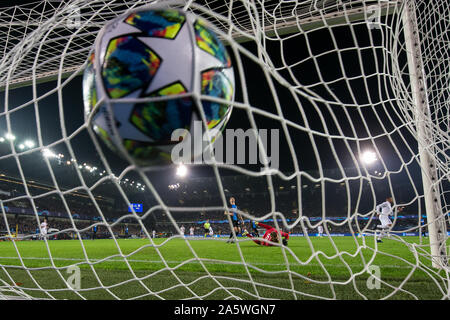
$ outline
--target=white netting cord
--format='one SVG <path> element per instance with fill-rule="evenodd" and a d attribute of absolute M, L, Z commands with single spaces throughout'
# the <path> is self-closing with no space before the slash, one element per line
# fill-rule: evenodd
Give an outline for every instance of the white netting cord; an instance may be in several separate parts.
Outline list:
<path fill-rule="evenodd" d="M 385 126 L 380 119 L 381 131 L 371 136 L 369 127 L 365 126 L 368 136 L 361 139 L 356 133 L 357 129 L 350 120 L 353 136 L 345 134 L 341 124 L 336 120 L 337 132 L 332 132 L 325 126 L 320 130 L 312 126 L 284 118 L 282 106 L 278 100 L 278 93 L 274 83 L 276 82 L 288 88 L 304 119 L 309 118 L 302 109 L 304 99 L 308 100 L 319 115 L 323 106 L 332 113 L 336 104 L 356 108 L 359 115 L 363 116 L 364 108 L 370 108 L 379 117 L 378 108 L 395 110 L 395 116 L 403 120 L 402 126 L 406 127 L 409 132 L 415 132 L 417 124 L 414 120 L 414 106 L 410 94 L 410 90 L 402 79 L 403 75 L 408 73 L 407 65 L 398 63 L 400 56 L 404 54 L 405 47 L 398 44 L 402 36 L 401 16 L 404 9 L 403 5 L 393 5 L 393 17 L 381 22 L 381 31 L 384 37 L 382 52 L 385 64 L 377 64 L 376 73 L 382 85 L 390 84 L 394 94 L 384 99 L 380 96 L 378 101 L 370 101 L 369 83 L 365 80 L 370 76 L 365 74 L 355 77 L 364 83 L 364 90 L 369 99 L 368 103 L 361 103 L 355 93 L 349 77 L 343 72 L 342 76 L 330 81 L 326 79 L 326 71 L 321 65 L 319 60 L 321 55 L 334 54 L 338 56 L 341 70 L 345 70 L 346 66 L 342 59 L 339 46 L 334 41 L 332 49 L 316 54 L 308 47 L 310 55 L 306 60 L 287 63 L 281 51 L 282 61 L 281 65 L 277 65 L 266 50 L 265 41 L 277 41 L 283 48 L 283 43 L 297 36 L 312 38 L 317 30 L 303 30 L 301 24 L 297 25 L 297 34 L 279 35 L 275 29 L 273 34 L 265 36 L 262 31 L 266 29 L 267 22 L 274 24 L 292 21 L 299 21 L 299 11 L 311 17 L 322 19 L 323 26 L 319 29 L 326 32 L 336 41 L 333 34 L 335 26 L 329 24 L 325 17 L 333 8 L 328 1 L 298 1 L 265 6 L 258 3 L 231 2 L 219 7 L 230 14 L 219 14 L 210 12 L 211 20 L 218 21 L 224 32 L 223 36 L 229 43 L 238 63 L 237 68 L 242 80 L 243 101 L 237 101 L 234 106 L 246 110 L 253 130 L 258 128 L 253 116 L 260 115 L 280 121 L 288 143 L 295 170 L 293 174 L 285 176 L 283 172 L 270 170 L 266 165 L 266 173 L 274 173 L 285 180 L 295 179 L 298 191 L 302 185 L 302 179 L 306 178 L 322 185 L 322 191 L 325 182 L 344 183 L 348 191 L 351 180 L 363 179 L 368 174 L 362 169 L 357 176 L 348 176 L 338 153 L 333 146 L 332 139 L 340 139 L 346 146 L 347 150 L 352 150 L 352 142 L 368 141 L 372 143 L 382 164 L 392 193 L 394 187 L 389 175 L 393 173 L 383 161 L 382 151 L 378 149 L 375 141 L 379 138 L 387 138 L 397 154 L 402 160 L 402 165 L 408 173 L 409 181 L 415 192 L 415 197 L 409 200 L 410 204 L 423 198 L 406 165 L 418 160 L 418 155 L 414 148 L 408 146 L 409 155 L 403 158 L 391 136 L 401 131 Z M 96 34 L 86 26 L 93 21 L 103 23 L 109 19 L 108 14 L 102 16 L 103 11 L 114 11 L 114 2 L 94 1 L 87 6 L 83 1 L 75 1 L 54 11 L 51 18 L 46 17 L 31 35 L 25 36 L 26 32 L 8 40 L 12 43 L 21 40 L 0 64 L 0 82 L 4 81 L 12 83 L 14 79 L 24 77 L 31 72 L 33 87 L 36 88 L 36 70 L 45 70 L 53 61 L 57 66 L 56 76 L 66 72 L 73 76 L 82 70 L 89 47 L 77 44 L 75 39 L 91 39 Z M 200 258 L 188 240 L 184 241 L 194 258 L 171 267 L 159 250 L 165 243 L 156 245 L 142 221 L 157 209 L 164 211 L 170 222 L 178 232 L 180 226 L 173 214 L 178 209 L 168 206 L 145 174 L 145 170 L 131 166 L 124 170 L 116 179 L 103 153 L 97 138 L 90 128 L 86 125 L 80 130 L 87 129 L 101 158 L 108 175 L 98 181 L 96 185 L 109 179 L 114 183 L 124 201 L 129 205 L 130 201 L 118 181 L 130 171 L 136 170 L 159 204 L 150 209 L 142 216 L 138 216 L 135 212 L 122 218 L 133 217 L 144 231 L 149 242 L 148 246 L 154 248 L 164 264 L 164 269 L 170 272 L 179 283 L 165 290 L 155 292 L 142 281 L 158 273 L 152 273 L 144 277 L 137 276 L 130 262 L 135 252 L 128 254 L 123 254 L 112 229 L 120 220 L 112 224 L 108 222 L 92 192 L 95 186 L 89 187 L 78 168 L 77 173 L 82 184 L 79 188 L 87 192 L 99 215 L 102 219 L 101 224 L 107 227 L 119 252 L 117 256 L 105 257 L 105 261 L 116 258 L 122 258 L 133 277 L 111 286 L 103 284 L 94 267 L 97 262 L 89 257 L 80 235 L 83 230 L 78 229 L 71 215 L 69 215 L 73 229 L 78 235 L 85 260 L 79 264 L 88 264 L 98 283 L 98 287 L 76 291 L 77 295 L 83 299 L 83 292 L 98 289 L 106 290 L 113 298 L 120 298 L 110 289 L 132 281 L 137 281 L 148 292 L 136 298 L 150 296 L 161 298 L 161 293 L 177 286 L 181 286 L 189 291 L 193 298 L 207 298 L 219 289 L 225 290 L 230 298 L 240 298 L 230 289 L 243 290 L 236 287 L 229 288 L 222 284 L 220 280 L 237 280 L 232 277 L 222 277 L 210 273 L 204 259 Z M 336 254 L 328 256 L 315 247 L 311 238 L 307 237 L 307 242 L 312 254 L 306 261 L 301 261 L 289 247 L 282 247 L 283 258 L 289 280 L 289 288 L 279 288 L 255 281 L 250 270 L 266 274 L 276 274 L 247 262 L 238 242 L 237 246 L 240 259 L 238 263 L 244 266 L 246 275 L 250 280 L 242 280 L 250 285 L 252 290 L 244 292 L 255 298 L 262 298 L 258 288 L 270 288 L 292 293 L 292 298 L 297 299 L 302 297 L 325 298 L 336 298 L 335 286 L 351 283 L 361 298 L 368 298 L 357 288 L 356 277 L 366 273 L 376 255 L 389 255 L 376 246 L 372 258 L 367 261 L 361 252 L 368 247 L 358 245 L 356 252 L 341 252 L 333 239 L 329 238 Z M 425 45 L 428 41 L 437 46 L 444 46 L 446 41 L 424 32 L 424 63 L 429 79 L 428 94 L 432 115 L 426 126 L 432 129 L 434 145 L 430 146 L 438 168 L 440 185 L 448 176 L 448 133 L 444 129 L 448 124 L 449 112 L 448 95 L 441 88 L 449 85 L 448 54 L 444 47 L 435 48 L 431 45 Z M 293 129 L 308 133 L 312 143 L 318 136 L 328 140 L 331 146 L 332 154 L 339 168 L 341 178 L 328 177 L 322 168 L 320 151 L 313 145 L 320 176 L 315 177 L 301 171 L 294 144 L 289 131 Z M 276 111 L 272 113 L 262 111 L 252 104 L 248 96 L 241 56 L 257 62 L 264 73 L 272 95 Z M 409 247 L 416 258 L 415 263 L 404 261 L 411 268 L 409 273 L 399 286 L 395 287 L 381 279 L 382 283 L 394 290 L 386 298 L 390 297 L 400 291 L 416 299 L 416 295 L 403 288 L 414 272 L 418 269 L 428 274 L 437 284 L 443 296 L 448 295 L 448 289 L 435 279 L 445 280 L 445 276 L 429 268 L 419 260 L 419 256 L 425 259 L 431 259 L 426 249 L 428 245 L 412 246 L 399 237 L 393 239 Z M 260 220 L 272 218 L 277 226 L 284 226 L 290 229 L 300 226 L 314 229 L 317 225 L 308 220 L 302 206 L 302 193 L 298 192 L 299 216 L 294 222 L 288 223 L 282 212 L 276 212 L 276 199 L 271 175 L 267 174 L 266 179 L 269 188 L 269 194 L 272 210 L 258 217 L 239 211 L 245 218 Z M 66 15 L 78 7 L 90 14 L 82 14 L 81 18 L 92 19 L 79 27 L 68 39 L 60 31 L 60 25 L 66 23 Z M 310 279 L 290 269 L 291 263 L 288 258 L 293 258 L 298 265 L 304 266 L 316 261 L 327 278 L 326 282 Z M 294 283 L 298 279 L 304 279 L 319 284 L 328 284 L 332 295 L 328 297 L 313 295 L 297 290 Z M 205 275 L 190 283 L 183 282 L 174 271 L 186 264 L 196 262 L 200 264 Z M 304 83 L 291 70 L 305 62 L 312 62 L 315 66 L 319 82 L 310 85 Z M 351 275 L 346 281 L 334 280 L 323 261 L 324 256 L 328 260 L 338 259 Z M 223 209 L 227 209 L 227 201 L 220 178 L 218 168 L 225 167 L 250 176 L 259 176 L 263 173 L 256 173 L 237 167 L 214 162 L 213 166 L 223 204 Z M 213 280 L 219 287 L 204 295 L 198 295 L 190 286 L 204 277 Z M 231 35 L 240 35 L 257 44 L 257 56 L 231 40 Z M 364 61 L 359 52 L 372 49 L 377 54 L 375 41 L 371 41 L 368 45 L 360 47 L 354 34 L 352 47 L 346 48 L 359 54 L 358 63 L 362 65 Z M 342 101 L 334 92 L 333 83 L 344 82 L 352 101 Z M 343 226 L 356 217 L 373 216 L 373 212 L 363 213 L 351 212 L 348 204 L 346 220 L 338 223 L 330 222 L 333 226 Z M 359 255 L 363 262 L 362 269 L 356 273 L 344 258 L 349 255 L 355 257 Z M 55 178 L 51 164 L 46 160 L 56 192 L 61 198 L 67 211 L 71 211 Z M 61 125 L 63 133 L 63 142 L 67 147 L 72 158 L 76 158 L 71 142 L 71 136 L 67 135 L 62 118 Z M 373 4 L 373 1 L 349 1 L 347 6 L 339 7 L 339 12 L 344 18 L 348 18 L 345 10 L 361 4 Z M 60 278 L 65 280 L 55 263 L 49 245 L 45 241 L 52 269 L 57 271 Z M 48 54 L 53 41 L 62 49 L 64 56 Z M 340 24 L 348 26 L 351 32 L 367 22 L 362 21 L 351 24 L 346 19 Z M 35 95 L 34 99 L 21 108 L 38 108 L 41 97 Z M 60 78 L 55 92 L 61 97 L 62 91 L 68 83 Z M 325 200 L 326 194 L 323 190 L 321 199 L 322 205 L 322 219 L 327 218 Z M 27 272 L 35 284 L 51 298 L 54 291 L 41 288 L 30 272 Z M 31 193 L 27 190 L 25 198 L 31 201 L 38 223 L 39 219 Z M 314 90 L 317 84 L 325 88 L 333 99 Z M 1 159 L 15 157 L 20 171 L 19 153 L 15 152 Z M 422 21 L 426 28 L 428 23 L 425 13 L 418 17 L 419 26 Z M 435 30 L 442 38 L 448 32 L 448 25 L 443 25 L 444 30 Z M 193 3 L 192 7 L 206 15 L 211 8 L 196 8 Z M 244 9 L 236 15 L 232 13 L 233 5 Z M 443 215 L 449 210 L 449 204 L 443 199 Z M 28 54 L 37 54 L 32 62 L 25 61 Z M 2 115 L 8 118 L 15 110 L 10 111 L 6 110 Z M 63 116 L 64 105 L 61 98 L 59 108 Z M 366 225 L 360 232 L 372 232 Z M 202 208 L 182 208 L 194 212 Z M 407 139 L 400 133 L 401 140 L 407 145 Z M 22 260 L 20 268 L 29 271 Z M 31 18 L 34 13 L 30 11 L 24 14 Z M 132 7 L 139 6 L 142 2 L 133 2 Z M 443 57 L 435 57 L 434 52 L 440 52 Z M 395 123 L 394 116 L 389 116 L 390 122 Z M 40 137 L 40 149 L 49 146 L 44 146 Z M 99 15 L 91 15 L 90 10 L 96 11 Z M 228 261 L 217 261 L 226 264 L 236 263 Z M 17 254 L 21 258 L 20 250 L 15 246 Z M 11 14 L 11 22 L 18 13 Z M 38 127 L 42 126 L 37 115 Z M 392 255 L 393 260 L 402 258 Z M 42 39 L 53 39 L 43 43 Z M 285 70 L 290 77 L 283 76 Z M 10 274 L 3 266 L 3 272 Z M 22 182 L 26 177 L 21 173 Z M 282 225 L 276 220 L 283 219 Z M 429 4 L 428 10 L 434 10 Z M 353 157 L 353 162 L 357 163 L 357 159 Z M 205 208 L 212 211 L 217 208 Z M 4 208 L 1 213 L 6 216 Z M 362 197 L 360 192 L 356 198 Z M 239 23 L 244 20 L 247 24 Z"/>

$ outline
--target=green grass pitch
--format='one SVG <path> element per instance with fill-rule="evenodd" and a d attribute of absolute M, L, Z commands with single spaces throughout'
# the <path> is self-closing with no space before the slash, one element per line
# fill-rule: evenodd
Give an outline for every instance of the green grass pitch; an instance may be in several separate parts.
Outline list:
<path fill-rule="evenodd" d="M 429 250 L 426 237 L 419 246 L 419 237 L 394 237 L 375 244 L 373 237 L 359 238 L 348 237 L 318 238 L 291 237 L 288 248 L 258 246 L 249 239 L 240 238 L 238 244 L 225 243 L 226 238 L 216 239 L 187 238 L 155 239 L 153 244 L 149 239 L 96 240 L 83 240 L 84 251 L 79 240 L 55 240 L 47 242 L 48 248 L 44 241 L 0 241 L 0 288 L 10 285 L 34 297 L 64 299 L 219 299 L 381 299 L 440 299 L 448 293 L 448 285 L 443 278 L 444 273 L 431 268 L 431 262 L 425 255 Z M 67 287 L 62 278 L 67 279 L 72 275 L 66 267 L 76 264 L 80 269 L 80 289 L 77 294 Z M 363 267 L 368 264 L 379 267 L 381 282 L 378 287 L 372 285 L 374 280 Z M 53 259 L 49 259 L 49 251 Z M 20 261 L 16 249 L 20 254 Z"/>

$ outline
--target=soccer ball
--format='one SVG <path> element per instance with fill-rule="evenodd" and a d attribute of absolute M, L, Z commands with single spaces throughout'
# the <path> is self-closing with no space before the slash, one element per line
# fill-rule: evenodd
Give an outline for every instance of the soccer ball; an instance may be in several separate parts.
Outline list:
<path fill-rule="evenodd" d="M 129 155 L 134 162 L 140 165 L 147 165 L 170 162 L 172 149 L 180 140 L 173 141 L 172 134 L 176 129 L 183 129 L 187 132 L 193 128 L 194 121 L 201 121 L 203 112 L 212 143 L 225 126 L 231 114 L 232 108 L 231 102 L 234 98 L 234 75 L 230 57 L 224 45 L 207 22 L 190 13 L 171 9 L 158 9 L 152 10 L 143 8 L 134 10 L 115 19 L 102 28 L 95 42 L 95 49 L 90 53 L 83 77 L 83 96 L 86 119 L 103 142 L 113 150 L 123 155 Z M 201 96 L 219 98 L 220 102 L 196 98 Z"/>

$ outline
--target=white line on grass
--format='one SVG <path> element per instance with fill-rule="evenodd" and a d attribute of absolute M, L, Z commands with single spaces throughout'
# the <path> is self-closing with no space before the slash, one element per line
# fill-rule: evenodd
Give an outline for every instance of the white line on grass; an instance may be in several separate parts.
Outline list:
<path fill-rule="evenodd" d="M 218 264 L 245 264 L 237 261 L 231 261 L 227 263 L 223 261 L 216 261 L 208 259 L 200 259 L 203 263 Z M 247 264 L 258 266 L 283 266 L 287 264 L 281 263 L 270 263 L 260 262 L 254 263 L 246 261 Z M 130 259 L 126 259 L 128 262 L 139 263 L 164 263 L 159 260 L 146 260 Z M 387 265 L 383 264 L 377 264 L 378 266 L 387 268 L 404 269 L 410 269 L 413 267 L 411 266 Z M 53 261 L 67 261 L 82 262 L 87 260 L 75 258 L 52 258 Z M 23 260 L 50 260 L 50 258 L 44 257 L 22 257 Z M 323 264 L 323 266 L 328 267 L 334 267 L 347 268 L 347 265 L 335 264 Z M 124 262 L 125 259 L 110 259 L 103 262 Z M 4 259 L 9 260 L 20 259 L 17 257 L 0 257 L 0 260 Z M 348 264 L 348 266 L 353 267 L 364 267 L 364 264 Z M 186 261 L 177 261 L 167 261 L 165 262 L 170 263 L 179 264 Z M 320 267 L 320 264 L 309 264 L 304 267 L 315 266 Z M 90 261 L 95 262 L 106 259 L 104 258 L 102 259 L 89 259 Z M 199 263 L 199 261 L 189 261 L 188 263 Z M 296 264 L 291 263 L 290 266 L 294 266 Z"/>

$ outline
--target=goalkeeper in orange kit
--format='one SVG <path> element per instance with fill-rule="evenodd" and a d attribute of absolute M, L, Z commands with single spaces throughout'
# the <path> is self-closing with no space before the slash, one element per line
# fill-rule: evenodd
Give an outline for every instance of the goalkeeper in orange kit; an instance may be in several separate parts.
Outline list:
<path fill-rule="evenodd" d="M 266 231 L 263 237 L 261 237 L 265 240 L 260 240 L 256 239 L 255 240 L 253 235 L 247 232 L 244 232 L 243 235 L 253 239 L 254 242 L 260 245 L 267 246 L 271 246 L 275 245 L 272 243 L 278 243 L 280 238 L 284 238 L 282 240 L 283 245 L 287 246 L 289 238 L 289 233 L 284 232 L 280 230 L 275 229 L 274 227 L 257 222 L 255 222 L 256 225 L 262 227 L 266 229 Z"/>

